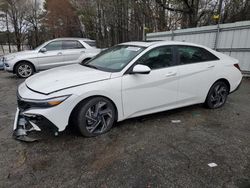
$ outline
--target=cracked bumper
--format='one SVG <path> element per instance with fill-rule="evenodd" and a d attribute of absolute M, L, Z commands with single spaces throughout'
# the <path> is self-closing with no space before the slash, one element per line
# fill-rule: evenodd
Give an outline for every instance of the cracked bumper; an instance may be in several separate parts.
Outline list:
<path fill-rule="evenodd" d="M 49 120 L 42 116 L 33 114 L 26 114 L 17 108 L 16 114 L 15 116 L 13 137 L 18 140 L 29 142 L 37 141 L 43 135 L 49 135 L 54 134 L 56 137 L 58 134 L 58 128 L 52 123 Z M 35 133 L 40 133 L 38 134 L 33 134 Z"/>

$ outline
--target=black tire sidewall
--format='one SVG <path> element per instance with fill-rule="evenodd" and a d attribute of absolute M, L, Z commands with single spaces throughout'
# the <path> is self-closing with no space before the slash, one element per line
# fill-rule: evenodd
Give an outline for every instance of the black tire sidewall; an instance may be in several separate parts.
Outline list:
<path fill-rule="evenodd" d="M 18 64 L 15 68 L 15 72 L 18 77 L 21 78 L 27 78 L 34 74 L 34 69 L 31 63 L 25 62 L 22 62 L 18 63 Z M 30 76 L 26 77 L 24 77 L 18 73 L 18 70 L 20 66 L 22 66 L 23 65 L 27 65 L 31 67 L 32 72 Z"/>
<path fill-rule="evenodd" d="M 103 97 L 94 97 L 96 98 L 92 98 L 81 104 L 81 105 L 79 108 L 78 113 L 76 113 L 76 124 L 79 130 L 83 136 L 88 137 L 94 137 L 105 133 L 109 131 L 112 127 L 115 121 L 116 117 L 115 118 L 116 114 L 115 108 L 111 101 Z M 105 131 L 101 133 L 89 133 L 89 132 L 86 127 L 86 118 L 85 116 L 88 109 L 99 101 L 104 101 L 108 104 L 112 111 L 112 115 L 111 123 L 110 123 Z"/>
<path fill-rule="evenodd" d="M 217 81 L 219 82 L 214 83 L 210 89 L 206 99 L 206 102 L 205 103 L 208 108 L 213 109 L 219 108 L 221 107 L 226 103 L 228 94 L 229 94 L 229 89 L 226 83 L 222 81 Z M 210 99 L 215 87 L 219 85 L 221 85 L 225 86 L 226 90 L 227 88 L 227 93 L 225 101 L 222 105 L 215 107 L 213 106 Z"/>

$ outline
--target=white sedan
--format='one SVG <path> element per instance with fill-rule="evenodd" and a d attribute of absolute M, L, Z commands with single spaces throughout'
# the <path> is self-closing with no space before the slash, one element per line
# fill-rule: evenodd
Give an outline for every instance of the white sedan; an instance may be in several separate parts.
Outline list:
<path fill-rule="evenodd" d="M 39 131 L 51 127 L 53 131 L 56 135 L 63 130 L 71 123 L 76 125 L 84 136 L 90 137 L 99 135 L 109 131 L 115 122 L 124 120 L 130 118 L 172 109 L 200 103 L 205 103 L 207 107 L 213 109 L 221 107 L 225 104 L 228 94 L 236 90 L 240 84 L 242 79 L 242 75 L 238 65 L 238 60 L 203 46 L 189 43 L 168 41 L 156 42 L 131 42 L 120 44 L 104 51 L 84 65 L 72 65 L 54 69 L 39 73 L 29 78 L 18 87 L 18 105 L 14 127 L 14 135 L 18 138 L 24 138 L 29 132 L 34 130 Z M 43 126 L 41 120 L 48 122 Z"/>

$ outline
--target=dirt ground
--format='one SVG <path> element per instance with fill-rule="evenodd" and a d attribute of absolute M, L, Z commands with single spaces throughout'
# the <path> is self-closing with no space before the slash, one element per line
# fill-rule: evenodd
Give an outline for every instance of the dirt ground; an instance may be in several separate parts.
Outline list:
<path fill-rule="evenodd" d="M 154 187 L 192 187 L 203 188 L 207 187 L 218 188 L 225 187 L 232 188 L 236 187 L 243 188 L 250 187 L 250 79 L 245 79 L 238 91 L 230 95 L 226 104 L 222 109 L 210 110 L 198 105 L 128 120 L 119 123 L 107 134 L 93 138 L 84 138 L 71 129 L 67 129 L 57 137 L 52 136 L 35 143 L 23 143 L 12 139 L 12 128 L 16 106 L 16 93 L 17 85 L 23 81 L 8 73 L 0 71 L 0 187 L 94 187 L 107 188 L 112 187 L 116 188 L 121 187 L 149 188 Z M 217 163 L 218 167 L 210 168 L 208 163 Z M 181 120 L 181 123 L 172 123 L 171 120 Z"/>

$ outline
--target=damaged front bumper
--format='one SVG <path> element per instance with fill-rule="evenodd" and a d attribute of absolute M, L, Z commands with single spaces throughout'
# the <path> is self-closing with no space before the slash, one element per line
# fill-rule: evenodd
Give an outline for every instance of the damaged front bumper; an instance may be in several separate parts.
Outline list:
<path fill-rule="evenodd" d="M 23 111 L 18 108 L 17 107 L 16 116 L 15 114 L 14 129 L 13 136 L 15 139 L 27 142 L 33 142 L 39 140 L 43 135 L 47 135 L 54 134 L 56 137 L 58 134 L 58 129 L 55 125 L 45 118 L 43 116 L 34 114 L 27 114 Z M 33 134 L 35 133 L 41 133 L 39 134 Z"/>

